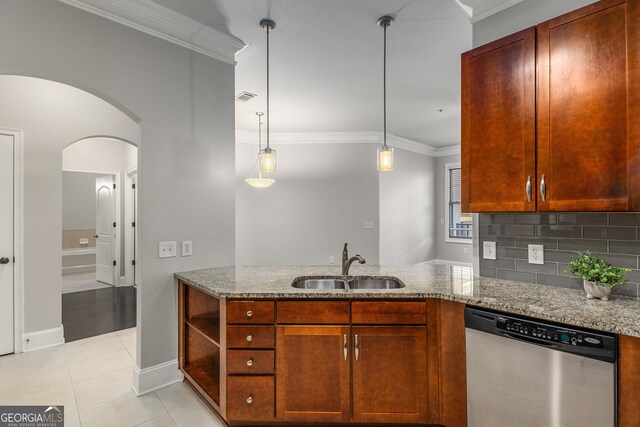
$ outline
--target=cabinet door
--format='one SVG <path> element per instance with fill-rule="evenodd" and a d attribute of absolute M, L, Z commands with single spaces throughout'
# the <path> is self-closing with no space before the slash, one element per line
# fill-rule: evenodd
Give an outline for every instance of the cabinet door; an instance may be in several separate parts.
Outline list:
<path fill-rule="evenodd" d="M 538 162 L 537 169 L 539 192 L 538 211 L 614 211 L 640 209 L 640 2 L 636 0 L 604 0 L 538 25 Z M 543 177 L 546 194 L 542 192 L 541 181 Z"/>
<path fill-rule="evenodd" d="M 278 421 L 319 422 L 344 422 L 350 420 L 350 373 L 349 326 L 277 326 L 276 351 L 276 417 Z"/>
<path fill-rule="evenodd" d="M 462 54 L 462 211 L 469 212 L 535 211 L 536 182 L 535 171 L 535 29 L 531 28 Z"/>
<path fill-rule="evenodd" d="M 415 423 L 426 422 L 427 412 L 427 381 L 426 326 L 396 327 L 381 327 L 353 327 L 352 333 L 353 337 L 352 341 L 354 350 L 353 371 L 353 418 L 354 422 L 393 423 Z"/>

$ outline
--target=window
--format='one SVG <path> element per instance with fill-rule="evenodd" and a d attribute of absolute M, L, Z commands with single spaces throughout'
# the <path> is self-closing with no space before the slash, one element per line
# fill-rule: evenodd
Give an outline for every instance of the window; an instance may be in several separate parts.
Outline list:
<path fill-rule="evenodd" d="M 472 214 L 463 213 L 461 209 L 461 168 L 459 162 L 445 165 L 446 179 L 447 208 L 446 215 L 446 236 L 445 240 L 450 242 L 471 243 L 472 233 Z"/>

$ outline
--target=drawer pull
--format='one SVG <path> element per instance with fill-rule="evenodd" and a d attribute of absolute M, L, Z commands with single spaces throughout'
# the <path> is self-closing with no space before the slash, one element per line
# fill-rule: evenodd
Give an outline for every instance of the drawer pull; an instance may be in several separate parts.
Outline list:
<path fill-rule="evenodd" d="M 251 358 L 249 359 L 248 359 L 246 363 L 248 367 L 252 367 L 253 363 L 253 359 Z"/>
<path fill-rule="evenodd" d="M 253 336 L 251 334 L 246 337 L 247 342 L 251 342 L 253 340 Z"/>
<path fill-rule="evenodd" d="M 249 396 L 246 400 L 247 404 L 251 405 L 253 402 L 253 397 L 254 396 L 250 395 Z"/>
<path fill-rule="evenodd" d="M 246 313 L 246 315 L 249 319 L 250 318 L 254 315 L 253 314 L 252 310 L 248 310 Z"/>

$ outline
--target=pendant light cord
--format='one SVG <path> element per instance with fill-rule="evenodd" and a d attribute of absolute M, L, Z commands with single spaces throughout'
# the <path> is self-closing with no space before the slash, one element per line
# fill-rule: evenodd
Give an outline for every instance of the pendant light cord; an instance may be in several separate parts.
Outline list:
<path fill-rule="evenodd" d="M 386 97 L 387 93 L 386 86 L 386 80 L 387 48 L 387 29 L 388 25 L 384 25 L 384 38 L 383 61 L 383 125 L 384 129 L 383 138 L 383 145 L 386 149 L 387 145 L 387 108 L 387 104 Z"/>
<path fill-rule="evenodd" d="M 269 137 L 270 131 L 270 122 L 269 118 L 270 106 L 270 99 L 269 94 L 270 96 L 269 79 L 270 81 L 269 72 L 269 60 L 270 56 L 269 47 L 269 35 L 270 29 L 268 25 L 266 29 L 267 35 L 267 48 L 266 46 L 267 54 L 267 64 L 266 75 L 267 79 L 266 88 L 267 101 L 266 122 L 266 127 L 267 131 L 266 140 L 266 145 L 267 151 L 270 147 L 269 143 L 270 141 Z"/>

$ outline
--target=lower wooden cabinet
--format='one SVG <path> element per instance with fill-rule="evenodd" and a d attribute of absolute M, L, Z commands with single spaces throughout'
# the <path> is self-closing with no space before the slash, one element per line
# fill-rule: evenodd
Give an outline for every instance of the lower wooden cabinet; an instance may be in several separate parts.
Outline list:
<path fill-rule="evenodd" d="M 277 421 L 318 422 L 348 422 L 350 418 L 350 371 L 349 326 L 276 326 L 276 417 Z"/>
<path fill-rule="evenodd" d="M 421 423 L 427 421 L 427 335 L 425 326 L 408 326 L 386 327 L 381 326 L 363 327 L 357 326 L 352 329 L 352 341 L 354 346 L 353 373 L 353 421 L 358 422 L 383 423 Z"/>
<path fill-rule="evenodd" d="M 274 415 L 274 376 L 237 376 L 233 375 L 228 377 L 227 382 L 227 416 L 230 421 L 273 421 Z"/>

